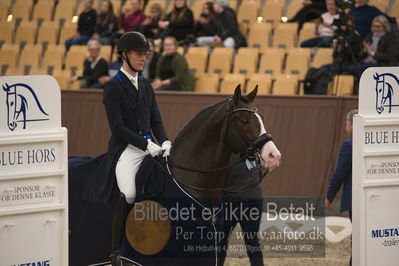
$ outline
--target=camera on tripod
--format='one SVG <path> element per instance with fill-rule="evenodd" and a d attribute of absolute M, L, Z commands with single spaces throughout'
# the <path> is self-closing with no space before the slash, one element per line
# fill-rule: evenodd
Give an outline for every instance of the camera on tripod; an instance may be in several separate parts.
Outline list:
<path fill-rule="evenodd" d="M 334 19 L 332 25 L 336 26 L 338 29 L 339 32 L 343 26 L 345 26 L 349 29 L 351 25 L 348 25 L 349 17 L 344 10 L 349 9 L 355 6 L 355 0 L 335 0 L 335 3 L 339 12 L 339 17 L 338 19 Z"/>
<path fill-rule="evenodd" d="M 355 6 L 355 0 L 335 0 L 335 3 L 337 7 L 339 10 L 343 10 L 347 9 L 352 8 Z"/>

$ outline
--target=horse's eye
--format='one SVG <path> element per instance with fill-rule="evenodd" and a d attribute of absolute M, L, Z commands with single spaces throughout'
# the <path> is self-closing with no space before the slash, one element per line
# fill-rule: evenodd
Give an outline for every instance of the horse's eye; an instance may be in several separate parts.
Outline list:
<path fill-rule="evenodd" d="M 14 102 L 11 102 L 11 106 L 15 105 L 14 104 Z"/>
<path fill-rule="evenodd" d="M 248 119 L 245 118 L 241 120 L 242 123 L 247 124 L 249 123 Z"/>

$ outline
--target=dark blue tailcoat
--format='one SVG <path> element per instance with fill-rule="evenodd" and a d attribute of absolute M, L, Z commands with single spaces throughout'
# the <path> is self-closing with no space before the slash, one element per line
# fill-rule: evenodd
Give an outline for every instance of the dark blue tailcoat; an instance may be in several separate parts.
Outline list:
<path fill-rule="evenodd" d="M 103 100 L 105 107 L 108 120 L 112 134 L 108 144 L 108 152 L 96 158 L 95 168 L 87 169 L 82 168 L 82 172 L 88 170 L 87 175 L 91 176 L 90 180 L 82 197 L 87 201 L 104 204 L 109 201 L 115 181 L 115 169 L 116 163 L 122 153 L 128 144 L 130 144 L 143 150 L 146 150 L 147 144 L 146 136 L 153 134 L 160 144 L 168 139 L 165 131 L 152 87 L 149 81 L 139 76 L 138 79 L 138 91 L 124 73 L 120 71 L 104 87 L 104 96 Z"/>

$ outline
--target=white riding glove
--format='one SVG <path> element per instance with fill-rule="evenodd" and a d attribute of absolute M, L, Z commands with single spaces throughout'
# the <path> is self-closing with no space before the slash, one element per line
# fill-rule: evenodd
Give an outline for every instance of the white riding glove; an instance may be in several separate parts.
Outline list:
<path fill-rule="evenodd" d="M 170 155 L 170 151 L 172 146 L 170 141 L 164 141 L 162 144 L 162 150 L 164 151 L 163 153 L 163 157 L 171 156 Z"/>
<path fill-rule="evenodd" d="M 154 157 L 160 155 L 162 152 L 162 148 L 160 146 L 153 142 L 149 139 L 147 139 L 148 145 L 147 144 L 147 149 L 153 158 Z"/>

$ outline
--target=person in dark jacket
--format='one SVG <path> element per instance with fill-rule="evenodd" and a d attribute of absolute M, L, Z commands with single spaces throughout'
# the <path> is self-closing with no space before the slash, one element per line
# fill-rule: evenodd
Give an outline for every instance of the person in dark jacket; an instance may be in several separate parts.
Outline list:
<path fill-rule="evenodd" d="M 354 17 L 355 21 L 355 29 L 363 38 L 367 36 L 370 32 L 372 20 L 377 16 L 382 15 L 386 17 L 391 24 L 397 24 L 399 20 L 389 16 L 383 12 L 378 9 L 377 7 L 368 5 L 368 0 L 356 0 L 356 6 L 352 8 L 349 12 L 349 16 Z"/>
<path fill-rule="evenodd" d="M 185 40 L 187 36 L 193 33 L 194 20 L 193 16 L 193 12 L 188 8 L 186 0 L 174 0 L 174 6 L 173 11 L 166 15 L 165 19 L 159 22 L 158 24 L 161 30 L 163 30 L 162 37 L 171 36 L 175 38 L 179 43 Z"/>
<path fill-rule="evenodd" d="M 204 36 L 212 36 L 216 35 L 217 31 L 217 27 L 215 21 L 216 14 L 213 8 L 213 3 L 211 2 L 205 2 L 202 7 L 202 11 L 196 23 L 194 32 L 195 36 L 199 37 Z"/>
<path fill-rule="evenodd" d="M 92 8 L 93 2 L 93 0 L 83 0 L 83 8 L 84 8 L 83 12 L 79 15 L 77 33 L 71 38 L 67 39 L 65 43 L 67 51 L 68 51 L 71 46 L 74 45 L 78 45 L 83 44 L 90 40 L 91 37 L 94 32 L 94 27 L 95 29 L 97 15 L 96 11 Z"/>
<path fill-rule="evenodd" d="M 370 34 L 365 37 L 363 44 L 363 58 L 358 64 L 354 64 L 348 65 L 347 70 L 348 73 L 356 76 L 359 78 L 365 69 L 369 67 L 378 66 L 393 66 L 396 62 L 397 45 L 396 45 L 394 36 L 391 32 L 390 25 L 388 21 L 385 16 L 381 15 L 374 18 L 372 22 L 371 30 Z"/>
<path fill-rule="evenodd" d="M 237 21 L 236 14 L 232 9 L 228 7 L 228 0 L 215 0 L 214 5 L 214 9 L 217 15 L 216 16 L 217 33 L 214 37 L 213 42 L 216 45 L 223 45 L 224 47 L 237 48 L 244 46 L 246 46 L 246 41 L 245 37 L 241 34 L 239 30 Z"/>
<path fill-rule="evenodd" d="M 233 231 L 237 224 L 239 224 L 244 235 L 244 239 L 249 260 L 251 266 L 263 266 L 263 256 L 261 247 L 259 241 L 258 233 L 260 228 L 261 219 L 263 211 L 263 206 L 262 191 L 260 182 L 263 177 L 263 173 L 261 172 L 260 168 L 256 167 L 256 161 L 244 160 L 237 164 L 242 158 L 240 154 L 233 154 L 230 159 L 230 163 L 235 165 L 231 167 L 226 178 L 225 185 L 226 188 L 232 188 L 238 192 L 225 192 L 224 195 L 225 204 L 227 205 L 225 217 L 221 242 L 221 249 L 220 260 L 218 266 L 223 266 L 228 248 L 228 243 Z M 241 209 L 249 209 L 254 215 L 250 217 L 248 216 L 239 218 L 233 214 L 235 210 Z M 228 213 L 229 209 L 233 213 Z"/>
<path fill-rule="evenodd" d="M 347 113 L 346 119 L 345 128 L 346 133 L 351 137 L 343 142 L 340 148 L 339 154 L 336 167 L 330 179 L 330 182 L 327 191 L 327 195 L 324 202 L 326 208 L 332 209 L 333 206 L 332 203 L 336 195 L 342 186 L 343 188 L 340 210 L 341 213 L 347 211 L 349 212 L 349 219 L 352 220 L 352 145 L 353 123 L 353 116 L 358 113 L 358 110 L 353 110 Z M 352 265 L 352 257 L 350 260 L 350 265 Z"/>
<path fill-rule="evenodd" d="M 344 141 L 341 146 L 337 162 L 336 167 L 330 179 L 330 182 L 327 191 L 327 195 L 325 201 L 325 206 L 331 209 L 333 200 L 342 186 L 343 188 L 343 192 L 341 202 L 340 212 L 349 211 L 349 216 L 351 219 L 352 203 L 352 144 L 353 122 L 353 116 L 359 112 L 356 110 L 351 110 L 346 117 L 345 130 L 350 138 Z"/>
<path fill-rule="evenodd" d="M 95 40 L 88 41 L 87 47 L 88 53 L 87 57 L 84 62 L 83 75 L 78 77 L 79 76 L 74 76 L 71 78 L 71 82 L 75 82 L 77 80 L 81 80 L 80 88 L 97 88 L 99 89 L 103 87 L 104 83 L 101 78 L 104 77 L 108 77 L 109 73 L 108 72 L 108 65 L 105 59 L 101 58 L 100 54 L 101 46 L 99 42 Z"/>
<path fill-rule="evenodd" d="M 112 44 L 112 38 L 116 33 L 118 29 L 118 21 L 114 13 L 113 8 L 112 2 L 109 0 L 104 0 L 101 5 L 100 12 L 97 18 L 97 21 L 94 33 L 92 37 L 93 40 L 97 40 L 103 45 L 107 45 Z"/>
<path fill-rule="evenodd" d="M 189 70 L 188 65 L 184 57 L 177 52 L 178 45 L 176 39 L 173 37 L 169 36 L 164 39 L 163 46 L 165 54 L 159 58 L 157 65 L 156 78 L 152 84 L 153 88 L 156 90 L 162 90 L 185 91 L 194 91 L 194 86 L 195 80 L 193 75 L 191 71 Z"/>
<path fill-rule="evenodd" d="M 85 192 L 84 198 L 89 200 L 96 199 L 101 202 L 101 198 L 105 195 L 109 195 L 115 181 L 121 193 L 114 215 L 112 234 L 112 253 L 111 257 L 112 265 L 121 265 L 120 248 L 123 239 L 125 223 L 130 205 L 134 202 L 136 196 L 135 177 L 139 167 L 145 156 L 150 154 L 154 157 L 160 155 L 163 151 L 163 156 L 170 155 L 171 143 L 167 137 L 151 84 L 139 75 L 143 68 L 150 48 L 147 40 L 144 35 L 138 32 L 128 32 L 122 36 L 118 43 L 118 52 L 123 60 L 122 68 L 104 87 L 104 103 L 107 116 L 112 135 L 109 141 L 108 154 L 112 159 L 114 171 L 105 178 L 94 180 L 98 185 L 88 186 L 89 191 Z M 152 134 L 162 146 L 155 144 Z"/>

